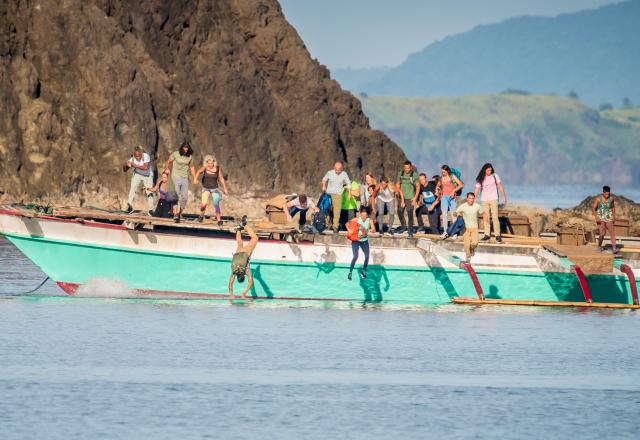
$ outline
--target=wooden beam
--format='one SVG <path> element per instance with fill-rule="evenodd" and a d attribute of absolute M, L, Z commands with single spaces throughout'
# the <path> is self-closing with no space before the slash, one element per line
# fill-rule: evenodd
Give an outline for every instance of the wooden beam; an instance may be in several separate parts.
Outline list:
<path fill-rule="evenodd" d="M 579 302 L 557 301 L 525 300 L 493 299 L 485 299 L 484 301 L 473 298 L 454 297 L 451 301 L 455 304 L 489 305 L 506 305 L 529 306 L 558 307 L 577 307 L 600 308 L 631 309 L 640 309 L 640 305 L 615 303 L 595 303 Z"/>

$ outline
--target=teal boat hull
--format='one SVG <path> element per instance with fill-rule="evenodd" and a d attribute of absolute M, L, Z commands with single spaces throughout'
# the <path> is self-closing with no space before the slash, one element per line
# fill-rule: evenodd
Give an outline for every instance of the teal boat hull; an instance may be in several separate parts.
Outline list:
<path fill-rule="evenodd" d="M 9 233 L 5 236 L 10 241 L 68 293 L 75 294 L 78 288 L 96 279 L 113 283 L 114 288 L 124 287 L 135 296 L 188 297 L 228 298 L 227 285 L 230 273 L 230 258 L 211 257 L 192 254 L 162 252 L 140 249 L 109 246 Z M 421 268 L 371 264 L 368 269 L 366 280 L 354 275 L 353 281 L 347 280 L 348 264 L 329 262 L 284 262 L 254 258 L 250 268 L 255 282 L 248 295 L 258 299 L 367 302 L 428 305 L 449 303 L 452 297 L 478 297 L 468 272 L 462 269 L 425 266 Z M 486 298 L 555 301 L 583 301 L 584 297 L 576 276 L 570 272 L 522 272 L 497 270 L 476 270 Z M 594 302 L 631 303 L 631 293 L 625 276 L 592 275 L 587 278 Z M 235 283 L 236 294 L 244 289 L 246 284 Z"/>

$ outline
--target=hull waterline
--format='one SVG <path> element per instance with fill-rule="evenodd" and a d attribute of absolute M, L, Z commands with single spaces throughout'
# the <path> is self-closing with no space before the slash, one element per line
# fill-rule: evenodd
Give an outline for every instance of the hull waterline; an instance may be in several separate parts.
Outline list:
<path fill-rule="evenodd" d="M 56 218 L 29 218 L 0 212 L 0 231 L 68 294 L 77 294 L 79 288 L 97 281 L 128 292 L 134 297 L 151 298 L 189 298 L 228 299 L 227 285 L 235 242 L 231 236 L 208 234 L 132 230 L 119 225 L 69 221 Z M 262 240 L 255 251 L 251 264 L 254 286 L 249 293 L 252 298 L 288 301 L 318 301 L 369 302 L 425 305 L 449 303 L 454 297 L 477 298 L 476 290 L 468 273 L 450 262 L 450 258 L 438 252 L 439 246 L 422 239 L 407 245 L 373 244 L 367 278 L 347 280 L 351 250 L 347 243 L 288 243 L 284 241 Z M 557 270 L 542 270 L 537 251 L 523 248 L 507 257 L 499 253 L 484 252 L 481 247 L 474 264 L 478 279 L 487 299 L 537 300 L 542 301 L 584 301 L 583 292 L 574 273 L 558 264 Z M 631 303 L 631 294 L 626 277 L 621 273 L 607 275 L 587 276 L 594 302 Z M 242 292 L 244 285 L 236 283 L 235 292 Z"/>

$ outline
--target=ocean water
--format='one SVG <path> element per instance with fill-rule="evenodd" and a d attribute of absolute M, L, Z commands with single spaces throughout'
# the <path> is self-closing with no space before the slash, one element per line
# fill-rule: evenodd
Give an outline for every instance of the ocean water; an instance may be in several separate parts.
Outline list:
<path fill-rule="evenodd" d="M 435 308 L 329 308 L 324 306 L 294 307 L 264 303 L 233 307 L 224 302 L 128 300 L 117 298 L 121 286 L 96 286 L 96 290 L 115 298 L 68 298 L 50 282 L 34 295 L 15 296 L 36 286 L 45 276 L 4 240 L 0 240 L 0 439 L 27 439 L 329 439 L 517 438 L 636 439 L 640 430 L 640 351 L 636 347 L 640 334 L 640 314 L 636 311 L 443 306 Z"/>
<path fill-rule="evenodd" d="M 512 185 L 505 181 L 505 188 L 507 192 L 508 202 L 512 205 L 533 206 L 545 208 L 549 209 L 560 208 L 564 209 L 574 207 L 587 197 L 602 193 L 602 185 L 579 185 L 565 184 L 543 185 Z M 613 187 L 612 192 L 616 195 L 621 195 L 640 203 L 640 188 L 636 187 L 629 187 L 619 188 Z"/>

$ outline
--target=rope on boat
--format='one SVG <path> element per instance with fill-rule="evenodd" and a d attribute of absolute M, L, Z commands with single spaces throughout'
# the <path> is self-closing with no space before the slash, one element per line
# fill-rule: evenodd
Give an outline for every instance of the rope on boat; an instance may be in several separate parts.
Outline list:
<path fill-rule="evenodd" d="M 35 292 L 44 286 L 44 285 L 50 278 L 48 275 L 38 286 L 33 289 L 26 292 L 5 294 L 5 295 L 12 296 L 19 296 L 28 295 Z"/>

